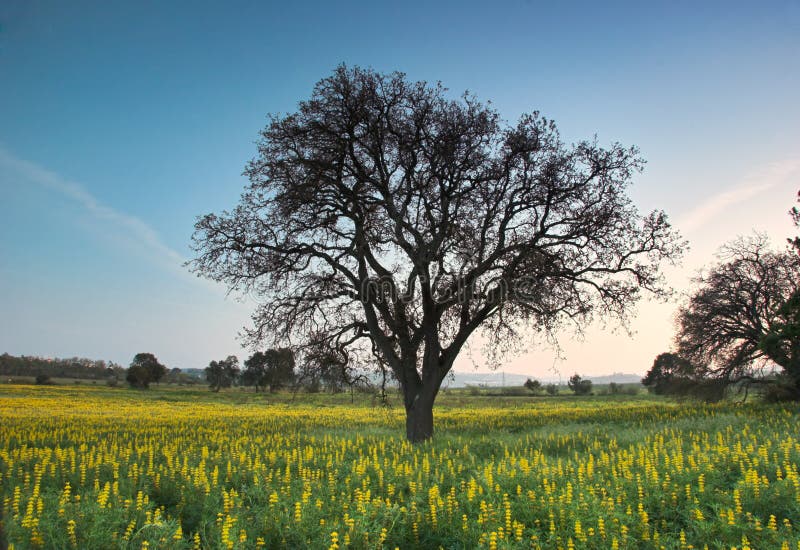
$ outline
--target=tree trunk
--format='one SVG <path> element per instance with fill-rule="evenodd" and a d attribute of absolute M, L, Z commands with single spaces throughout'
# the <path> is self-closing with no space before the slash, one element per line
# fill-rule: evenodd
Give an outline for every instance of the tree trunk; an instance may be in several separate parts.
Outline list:
<path fill-rule="evenodd" d="M 418 443 L 423 442 L 429 439 L 433 436 L 433 399 L 423 397 L 422 394 L 418 394 L 411 404 L 406 406 L 406 425 L 407 439 L 412 443 Z"/>

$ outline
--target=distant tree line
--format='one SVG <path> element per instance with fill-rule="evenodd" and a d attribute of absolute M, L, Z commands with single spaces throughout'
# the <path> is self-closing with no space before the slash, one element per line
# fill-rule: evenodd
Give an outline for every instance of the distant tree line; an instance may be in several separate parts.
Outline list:
<path fill-rule="evenodd" d="M 294 352 L 287 347 L 255 352 L 240 366 L 239 359 L 232 355 L 220 360 L 211 361 L 204 371 L 206 380 L 211 390 L 217 392 L 221 389 L 236 385 L 254 388 L 255 392 L 264 391 L 274 392 L 280 389 L 289 388 L 295 391 L 317 392 L 326 391 L 334 393 L 370 390 L 379 385 L 385 392 L 385 384 L 378 384 L 364 371 L 355 367 L 345 356 L 337 355 L 336 350 L 325 348 L 314 349 L 305 354 L 302 364 L 297 365 Z"/>
<path fill-rule="evenodd" d="M 160 362 L 154 354 L 147 352 L 137 353 L 127 368 L 113 362 L 80 358 L 56 359 L 28 356 L 15 357 L 7 353 L 0 355 L 0 375 L 10 377 L 33 377 L 37 384 L 50 384 L 54 379 L 101 380 L 112 386 L 122 381 L 127 382 L 130 387 L 138 389 L 148 389 L 151 385 L 160 383 L 183 384 L 198 384 L 205 380 L 213 392 L 234 386 L 251 387 L 257 392 L 269 391 L 290 388 L 294 391 L 318 392 L 323 391 L 338 392 L 370 389 L 377 385 L 385 388 L 385 379 L 383 384 L 374 383 L 373 378 L 357 368 L 345 358 L 328 349 L 316 349 L 306 354 L 301 365 L 296 364 L 294 352 L 286 347 L 255 352 L 241 366 L 238 357 L 232 355 L 220 360 L 212 360 L 205 369 L 191 369 L 191 374 L 178 368 L 169 368 Z"/>
<path fill-rule="evenodd" d="M 613 382 L 609 382 L 606 386 L 594 387 L 592 380 L 586 379 L 576 373 L 567 380 L 567 387 L 574 395 L 579 396 L 594 395 L 596 390 L 598 395 L 636 395 L 639 391 L 641 387 L 638 383 L 628 384 Z M 535 395 L 539 395 L 543 392 L 551 396 L 559 395 L 559 386 L 551 383 L 543 386 L 538 380 L 528 379 L 523 386 Z"/>
<path fill-rule="evenodd" d="M 151 383 L 159 382 L 188 384 L 200 382 L 197 378 L 182 372 L 179 368 L 168 369 L 163 365 L 150 353 L 137 354 L 128 369 L 115 362 L 76 357 L 70 358 L 48 358 L 33 356 L 13 356 L 5 352 L 0 357 L 0 376 L 13 377 L 33 377 L 37 384 L 48 384 L 57 379 L 104 381 L 112 386 L 121 381 L 127 381 L 131 386 L 145 388 Z"/>
<path fill-rule="evenodd" d="M 576 395 L 588 395 L 592 394 L 593 384 L 591 380 L 583 378 L 577 373 L 570 377 L 567 383 L 567 387 Z M 559 393 L 559 387 L 555 384 L 548 384 L 543 386 L 540 381 L 528 378 L 523 386 L 535 395 L 543 392 L 553 397 Z M 611 382 L 610 389 L 611 393 L 620 393 L 622 386 Z"/>
<path fill-rule="evenodd" d="M 106 380 L 110 378 L 124 378 L 125 368 L 113 362 L 76 357 L 59 359 L 54 359 L 30 356 L 13 356 L 4 352 L 0 357 L 0 376 L 25 376 L 45 378 L 65 378 L 99 380 Z"/>

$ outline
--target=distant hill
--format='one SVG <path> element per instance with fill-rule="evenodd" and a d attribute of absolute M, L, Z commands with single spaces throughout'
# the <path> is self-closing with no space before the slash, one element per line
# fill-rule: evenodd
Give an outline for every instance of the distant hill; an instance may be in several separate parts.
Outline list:
<path fill-rule="evenodd" d="M 454 372 L 452 377 L 448 376 L 444 381 L 443 386 L 457 388 L 472 386 L 486 386 L 490 387 L 511 386 L 521 386 L 530 376 L 510 373 L 503 374 L 500 370 L 492 372 Z"/>
<path fill-rule="evenodd" d="M 180 370 L 185 374 L 186 374 L 192 377 L 205 380 L 205 369 L 197 368 L 184 368 Z"/>
<path fill-rule="evenodd" d="M 595 384 L 601 385 L 604 384 L 608 384 L 612 382 L 620 384 L 631 383 L 640 383 L 643 376 L 636 374 L 614 373 L 610 375 L 591 377 L 588 378 Z"/>
<path fill-rule="evenodd" d="M 505 373 L 501 371 L 481 372 L 454 372 L 452 377 L 445 378 L 444 387 L 458 388 L 470 386 L 486 386 L 491 387 L 512 386 L 521 386 L 529 378 L 535 378 L 544 383 L 559 383 L 559 378 L 551 376 L 541 377 L 512 373 Z M 608 375 L 586 377 L 595 384 L 601 385 L 613 382 L 621 384 L 630 383 L 637 383 L 641 381 L 642 376 L 637 374 L 615 373 Z M 560 382 L 565 385 L 570 375 L 564 375 Z"/>

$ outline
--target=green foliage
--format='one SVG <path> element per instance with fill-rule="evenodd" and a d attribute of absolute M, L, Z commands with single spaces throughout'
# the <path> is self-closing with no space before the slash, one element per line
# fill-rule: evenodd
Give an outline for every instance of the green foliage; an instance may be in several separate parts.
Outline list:
<path fill-rule="evenodd" d="M 586 379 L 582 379 L 581 376 L 576 373 L 568 380 L 568 385 L 569 389 L 577 395 L 589 395 L 592 390 L 592 384 L 591 380 Z"/>
<path fill-rule="evenodd" d="M 540 381 L 533 379 L 528 378 L 524 384 L 524 387 L 535 394 L 540 392 L 542 389 L 542 385 Z"/>
<path fill-rule="evenodd" d="M 642 384 L 652 393 L 659 395 L 664 395 L 702 400 L 710 402 L 716 402 L 725 398 L 729 385 L 728 380 L 712 377 L 704 377 L 698 374 L 695 365 L 675 353 L 667 352 L 658 355 L 654 361 L 653 365 L 642 380 Z"/>
<path fill-rule="evenodd" d="M 134 358 L 127 372 L 126 379 L 131 386 L 140 389 L 148 389 L 151 383 L 157 383 L 167 374 L 167 367 L 161 364 L 152 353 L 138 353 Z"/>
<path fill-rule="evenodd" d="M 287 348 L 280 348 L 276 349 L 270 349 L 264 352 L 256 352 L 244 362 L 244 369 L 241 375 L 243 385 L 254 386 L 257 391 L 268 387 L 273 392 L 280 388 L 291 385 L 294 380 L 295 359 L 292 350 Z"/>
<path fill-rule="evenodd" d="M 185 372 L 178 368 L 171 368 L 162 380 L 165 383 L 181 385 L 191 385 L 199 383 L 201 381 L 197 377 Z"/>
<path fill-rule="evenodd" d="M 779 309 L 776 318 L 759 343 L 759 348 L 768 356 L 783 367 L 788 379 L 795 380 L 796 393 L 800 394 L 800 291 L 796 291 Z"/>
<path fill-rule="evenodd" d="M 35 377 L 39 375 L 43 375 L 53 378 L 66 378 L 102 380 L 121 377 L 124 373 L 124 368 L 110 361 L 98 360 L 77 357 L 69 358 L 49 358 L 26 356 L 13 356 L 4 352 L 0 357 L 0 376 L 26 376 Z"/>
<path fill-rule="evenodd" d="M 642 380 L 642 384 L 651 392 L 660 395 L 679 395 L 687 393 L 688 389 L 694 384 L 693 380 L 695 369 L 689 361 L 672 352 L 666 352 L 658 355 L 654 361 L 653 365 Z"/>
<path fill-rule="evenodd" d="M 240 369 L 237 356 L 232 355 L 220 361 L 211 361 L 205 371 L 206 378 L 210 388 L 217 393 L 221 388 L 226 388 L 231 387 L 238 377 Z"/>
<path fill-rule="evenodd" d="M 126 376 L 126 381 L 129 383 L 131 387 L 142 389 L 147 389 L 149 386 L 149 372 L 144 366 L 136 365 L 131 365 L 128 370 Z"/>
<path fill-rule="evenodd" d="M 638 395 L 642 387 L 639 383 L 622 383 L 610 382 L 607 386 L 604 393 L 611 395 Z"/>
<path fill-rule="evenodd" d="M 546 385 L 545 388 L 546 393 L 551 396 L 554 396 L 558 394 L 559 390 L 557 385 L 552 383 Z"/>
<path fill-rule="evenodd" d="M 800 400 L 800 395 L 798 395 L 798 387 L 797 382 L 785 374 L 781 374 L 773 378 L 770 384 L 765 384 L 760 393 L 763 400 L 769 403 L 780 403 Z"/>

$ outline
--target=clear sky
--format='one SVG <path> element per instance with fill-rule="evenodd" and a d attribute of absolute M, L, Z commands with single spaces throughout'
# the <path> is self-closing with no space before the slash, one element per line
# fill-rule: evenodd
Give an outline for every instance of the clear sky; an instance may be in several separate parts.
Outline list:
<path fill-rule="evenodd" d="M 567 142 L 597 136 L 601 143 L 637 144 L 649 163 L 630 191 L 642 211 L 663 208 L 692 245 L 682 268 L 668 271 L 672 285 L 686 292 L 691 275 L 713 259 L 714 251 L 727 240 L 755 229 L 767 232 L 778 247 L 793 231 L 788 215 L 800 184 L 800 2 L 436 2 L 82 2 L 5 0 L 0 5 L 0 352 L 48 356 L 83 356 L 128 364 L 136 352 L 150 351 L 170 367 L 197 368 L 230 354 L 245 355 L 235 336 L 248 321 L 249 305 L 226 295 L 225 289 L 195 278 L 183 267 L 196 215 L 233 207 L 247 180 L 240 175 L 269 112 L 290 112 L 339 63 L 406 72 L 411 80 L 440 81 L 457 95 L 467 89 L 493 104 L 509 122 L 534 109 L 555 120 Z M 565 375 L 647 371 L 657 353 L 669 349 L 675 305 L 642 304 L 630 337 L 599 326 L 590 328 L 579 342 L 564 334 L 561 359 L 535 341 L 523 356 L 510 358 L 504 370 L 544 377 L 554 368 Z M 465 357 L 455 368 L 469 371 L 473 364 Z M 471 360 L 482 363 L 477 344 Z"/>

